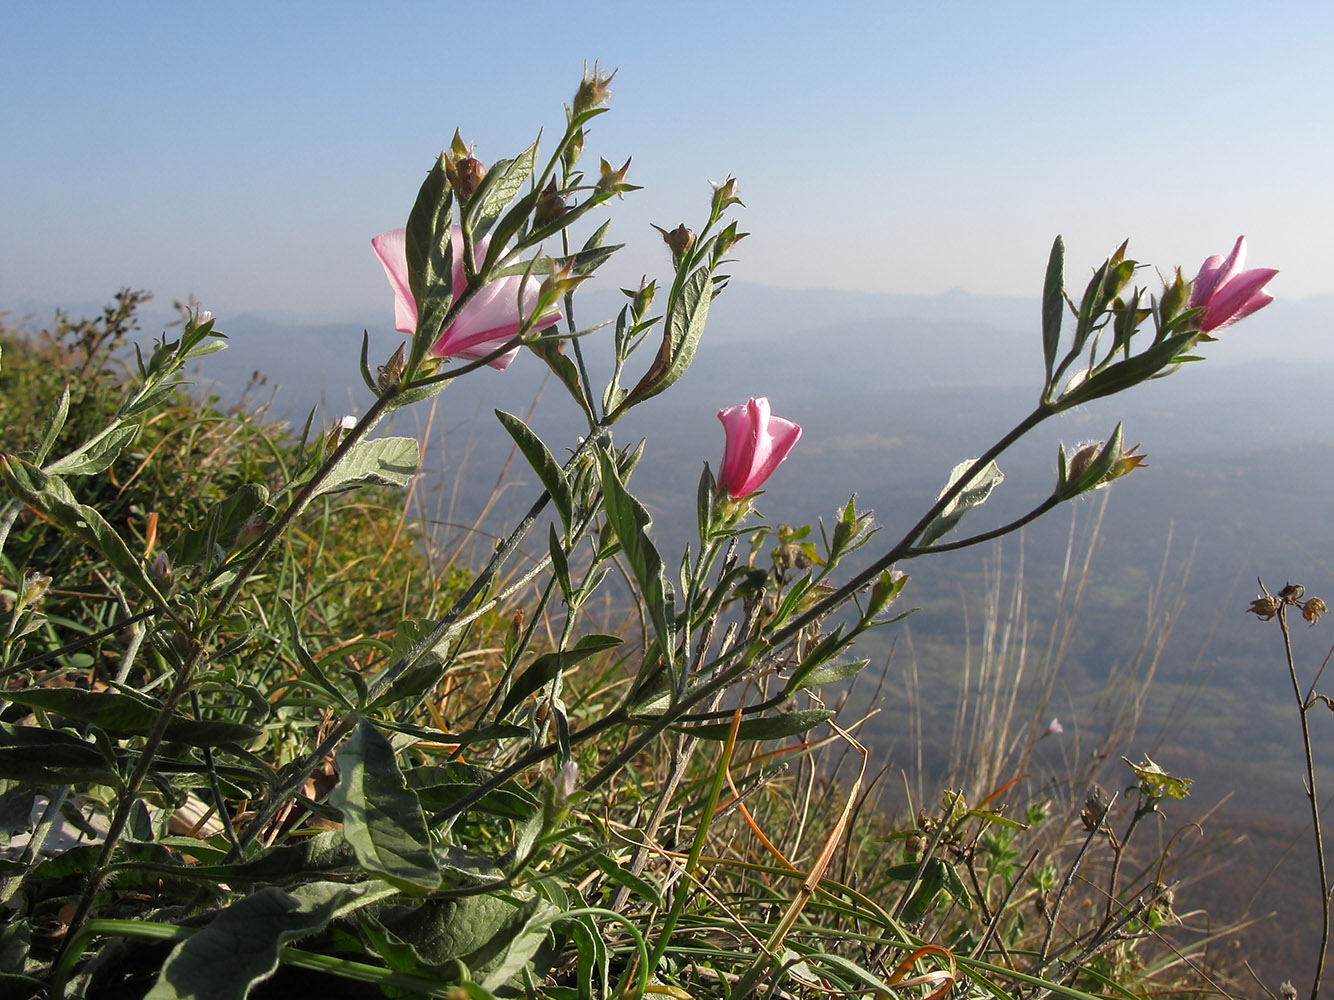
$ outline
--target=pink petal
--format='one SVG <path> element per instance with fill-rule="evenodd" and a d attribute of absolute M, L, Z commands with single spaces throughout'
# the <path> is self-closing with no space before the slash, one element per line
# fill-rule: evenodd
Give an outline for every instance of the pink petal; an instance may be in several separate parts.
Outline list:
<path fill-rule="evenodd" d="M 749 400 L 747 404 L 719 411 L 719 419 L 723 422 L 726 434 L 724 459 L 718 482 L 732 497 L 746 496 L 756 491 L 786 457 L 801 435 L 801 428 L 793 422 L 772 415 L 768 398 L 760 397 Z"/>
<path fill-rule="evenodd" d="M 406 258 L 406 228 L 398 228 L 381 234 L 371 240 L 373 249 L 381 262 L 394 293 L 395 303 L 395 329 L 405 333 L 415 333 L 417 322 L 417 308 L 410 288 Z"/>
<path fill-rule="evenodd" d="M 1253 313 L 1273 300 L 1273 296 L 1264 291 L 1264 287 L 1278 272 L 1273 269 L 1254 269 L 1239 274 L 1219 289 L 1209 302 L 1201 327 L 1202 332 L 1208 332 L 1225 327 Z"/>
<path fill-rule="evenodd" d="M 718 479 L 719 487 L 734 496 L 743 495 L 735 487 L 745 480 L 754 446 L 754 437 L 747 403 L 718 411 L 718 417 L 725 428 L 725 451 Z"/>

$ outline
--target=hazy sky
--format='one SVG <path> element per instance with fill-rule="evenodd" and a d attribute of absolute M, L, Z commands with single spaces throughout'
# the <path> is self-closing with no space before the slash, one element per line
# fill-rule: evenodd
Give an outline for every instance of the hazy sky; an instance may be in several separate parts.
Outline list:
<path fill-rule="evenodd" d="M 368 239 L 404 221 L 420 180 L 457 125 L 485 162 L 518 152 L 542 126 L 557 129 L 585 59 L 618 68 L 611 111 L 596 122 L 585 152 L 633 162 L 629 179 L 646 187 L 624 202 L 612 236 L 633 244 L 613 278 L 666 272 L 666 253 L 648 226 L 700 220 L 712 180 L 735 173 L 745 205 L 737 278 L 786 286 L 934 293 L 950 288 L 1035 297 L 1052 236 L 1065 233 L 1074 282 L 1127 235 L 1137 259 L 1193 271 L 1245 231 L 1253 263 L 1282 269 L 1271 290 L 1287 298 L 1334 292 L 1333 6 L 1323 3 L 783 3 L 379 3 L 135 3 L 4 2 L 0 36 L 0 128 L 6 150 L 0 170 L 0 303 L 102 300 L 124 284 L 151 289 L 164 301 L 194 293 L 218 313 L 256 311 L 302 319 L 388 316 L 389 295 Z"/>

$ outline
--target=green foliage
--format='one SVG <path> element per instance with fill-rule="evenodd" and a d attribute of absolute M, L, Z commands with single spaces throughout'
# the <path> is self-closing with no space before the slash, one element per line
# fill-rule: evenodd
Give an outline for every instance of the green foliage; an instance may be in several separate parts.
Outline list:
<path fill-rule="evenodd" d="M 896 563 L 1006 533 L 1070 497 L 1134 469 L 1118 430 L 1107 446 L 1060 460 L 1053 496 L 1016 523 L 937 545 L 1003 482 L 996 457 L 1055 412 L 1168 371 L 1200 337 L 1180 289 L 1144 309 L 1122 246 L 1097 273 L 1077 306 L 1072 347 L 1061 357 L 1061 244 L 1047 271 L 1042 344 L 1047 375 L 1039 407 L 979 458 L 957 465 L 936 502 L 898 542 L 867 556 L 876 528 L 851 498 L 826 526 L 745 527 L 752 503 L 722 494 L 707 467 L 694 494 L 700 538 L 680 559 L 664 557 L 630 477 L 649 446 L 618 447 L 612 435 L 618 416 L 671 387 L 693 362 L 737 232 L 735 180 L 715 186 L 703 225 L 663 232 L 673 260 L 663 316 L 650 315 L 656 282 L 633 289 L 610 331 L 611 378 L 596 392 L 582 346 L 599 342 L 573 323 L 575 289 L 613 254 L 605 224 L 580 241 L 572 225 L 635 187 L 605 159 L 593 178 L 580 169 L 586 124 L 603 111 L 610 79 L 595 66 L 584 78 L 549 158 L 534 145 L 486 167 L 458 135 L 430 169 L 407 221 L 406 257 L 419 334 L 372 375 L 365 345 L 359 364 L 373 401 L 355 426 L 293 433 L 254 410 L 191 397 L 181 381 L 191 363 L 226 345 L 207 314 L 183 308 L 179 332 L 129 351 L 139 293 L 123 292 L 101 318 L 27 336 L 0 333 L 0 420 L 9 432 L 0 459 L 0 590 L 8 623 L 0 653 L 5 718 L 0 724 L 0 837 L 29 836 L 0 859 L 0 894 L 18 920 L 0 943 L 4 984 L 98 997 L 147 964 L 150 998 L 244 998 L 259 985 L 281 992 L 308 971 L 371 985 L 384 995 L 604 997 L 659 993 L 800 996 L 962 988 L 1010 997 L 1033 987 L 1073 997 L 1112 981 L 1123 992 L 1156 988 L 1126 936 L 1153 932 L 1173 919 L 1167 890 L 1118 874 L 1137 824 L 1188 786 L 1145 760 L 1129 824 L 1115 832 L 1109 802 L 1087 804 L 1078 820 L 1113 860 L 1101 913 L 1070 920 L 1063 895 L 1086 858 L 1043 808 L 1018 821 L 1010 782 L 976 805 L 955 791 L 902 827 L 864 808 L 861 773 L 847 786 L 815 758 L 832 745 L 866 756 L 822 691 L 868 665 L 849 651 L 870 629 L 892 626 L 908 579 Z M 484 346 L 489 357 L 523 346 L 554 371 L 588 426 L 562 463 L 537 430 L 502 410 L 496 413 L 542 489 L 481 565 L 468 565 L 417 523 L 408 498 L 422 447 L 415 439 L 369 436 L 387 412 L 433 396 L 489 358 L 450 364 L 430 352 L 492 282 L 521 276 L 511 339 Z M 592 597 L 622 579 L 624 624 L 597 621 Z M 38 849 L 61 819 L 91 840 L 44 858 Z M 646 343 L 659 347 L 629 391 L 622 380 Z M 1139 356 L 1130 342 L 1151 313 L 1158 332 Z M 532 329 L 562 301 L 567 330 Z"/>

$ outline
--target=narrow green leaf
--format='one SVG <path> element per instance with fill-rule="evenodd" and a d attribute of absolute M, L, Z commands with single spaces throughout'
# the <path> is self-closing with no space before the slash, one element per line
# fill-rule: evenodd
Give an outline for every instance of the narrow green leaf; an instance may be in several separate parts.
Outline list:
<path fill-rule="evenodd" d="M 72 784 L 86 782 L 112 783 L 115 779 L 114 771 L 109 767 L 96 746 L 64 731 L 0 724 L 0 778 L 42 785 Z"/>
<path fill-rule="evenodd" d="M 1044 398 L 1055 388 L 1051 384 L 1060 338 L 1062 321 L 1065 308 L 1065 298 L 1063 281 L 1064 259 L 1064 247 L 1062 238 L 1058 235 L 1053 243 L 1045 276 L 1042 309 L 1042 327 L 1044 358 L 1046 375 Z"/>
<path fill-rule="evenodd" d="M 576 663 L 602 652 L 619 646 L 623 640 L 615 635 L 590 634 L 582 637 L 572 646 L 563 651 L 544 654 L 536 658 L 514 683 L 497 713 L 497 719 L 503 719 L 526 698 L 554 678 L 558 672 Z"/>
<path fill-rule="evenodd" d="M 393 889 L 380 881 L 350 885 L 334 882 L 312 882 L 287 891 L 274 887 L 264 888 L 222 910 L 205 928 L 179 944 L 164 963 L 158 979 L 144 1000 L 243 1000 L 253 986 L 273 973 L 278 965 L 280 951 L 286 943 L 317 933 L 338 917 L 392 895 Z"/>
<path fill-rule="evenodd" d="M 495 413 L 526 459 L 551 497 L 567 533 L 571 529 L 572 499 L 569 484 L 564 472 L 540 438 L 518 417 L 498 409 Z"/>
<path fill-rule="evenodd" d="M 804 733 L 831 718 L 837 713 L 833 710 L 819 709 L 805 709 L 776 716 L 744 720 L 738 726 L 737 741 L 763 741 L 780 739 Z M 727 740 L 731 727 L 730 722 L 695 726 L 676 726 L 670 727 L 695 738 L 722 741 Z"/>
<path fill-rule="evenodd" d="M 559 339 L 543 339 L 526 343 L 526 347 L 545 362 L 550 370 L 559 378 L 573 398 L 578 402 L 586 417 L 592 422 L 596 422 L 596 417 L 584 387 L 581 383 L 577 366 L 564 352 L 563 341 Z"/>
<path fill-rule="evenodd" d="M 418 308 L 418 326 L 412 344 L 409 368 L 415 370 L 441 329 L 453 297 L 451 226 L 453 195 L 444 166 L 445 153 L 441 153 L 433 165 L 420 189 L 406 226 L 405 246 L 410 288 Z"/>
<path fill-rule="evenodd" d="M 350 709 L 354 707 L 351 701 L 333 682 L 313 658 L 305 644 L 292 605 L 284 598 L 278 597 L 279 604 L 283 611 L 292 641 L 292 647 L 302 668 L 319 687 L 331 695 L 345 708 Z"/>
<path fill-rule="evenodd" d="M 675 651 L 674 628 L 675 610 L 674 595 L 665 575 L 665 565 L 647 533 L 653 519 L 640 502 L 628 492 L 625 482 L 612 457 L 605 452 L 599 452 L 599 465 L 604 501 L 604 511 L 644 596 L 657 637 L 670 664 Z M 637 462 L 643 446 L 632 457 Z"/>
<path fill-rule="evenodd" d="M 364 867 L 403 887 L 433 889 L 439 886 L 441 875 L 432 855 L 429 834 L 417 795 L 408 788 L 389 740 L 364 718 L 335 756 L 340 778 L 328 801 L 343 814 L 344 835 Z"/>
<path fill-rule="evenodd" d="M 510 202 L 524 187 L 533 171 L 539 142 L 535 141 L 513 160 L 498 162 L 491 167 L 483 183 L 483 189 L 477 192 L 473 197 L 482 196 L 473 225 L 474 235 L 478 238 L 484 235 Z"/>
<path fill-rule="evenodd" d="M 840 663 L 830 664 L 810 671 L 798 680 L 790 681 L 785 690 L 790 694 L 800 690 L 837 682 L 860 673 L 870 663 L 870 659 L 861 659 Z"/>
<path fill-rule="evenodd" d="M 40 465 L 44 463 L 65 424 L 68 413 L 70 394 L 68 385 L 66 383 L 59 398 L 49 407 L 45 418 L 43 432 L 34 457 L 35 464 Z"/>
<path fill-rule="evenodd" d="M 557 533 L 554 524 L 549 524 L 549 552 L 552 563 L 552 570 L 567 606 L 572 606 L 572 586 L 567 559 L 560 538 Z"/>
<path fill-rule="evenodd" d="M 631 872 L 606 854 L 597 854 L 592 859 L 594 864 L 613 882 L 626 888 L 659 909 L 665 905 L 661 894 L 653 884 Z"/>
<path fill-rule="evenodd" d="M 311 498 L 325 495 L 366 485 L 377 485 L 403 488 L 413 479 L 419 466 L 419 441 L 408 437 L 388 437 L 375 439 L 363 439 L 354 445 Z"/>
<path fill-rule="evenodd" d="M 995 488 L 1005 478 L 993 460 L 982 468 L 927 527 L 923 532 L 917 544 L 921 546 L 928 546 L 952 530 L 965 513 L 985 502 Z M 970 459 L 955 466 L 940 496 L 944 496 L 972 466 L 975 460 Z"/>
<path fill-rule="evenodd" d="M 78 503 L 64 482 L 13 455 L 0 454 L 0 476 L 16 498 L 37 510 L 101 554 L 130 583 L 154 601 L 162 604 L 165 600 L 120 536 L 105 520 L 95 508 Z"/>
<path fill-rule="evenodd" d="M 669 301 L 662 341 L 657 355 L 647 371 L 618 407 L 618 411 L 637 404 L 662 392 L 682 376 L 691 363 L 704 329 L 713 293 L 712 275 L 707 267 L 700 267 L 682 285 L 680 294 Z"/>
<path fill-rule="evenodd" d="M 75 688 L 31 688 L 4 693 L 8 700 L 45 711 L 70 720 L 93 724 L 113 736 L 147 736 L 162 710 L 149 701 L 110 691 L 93 691 Z M 261 730 L 252 726 L 222 721 L 196 720 L 180 715 L 173 717 L 166 730 L 166 741 L 196 746 L 218 746 L 235 743 L 249 743 L 261 734 Z"/>

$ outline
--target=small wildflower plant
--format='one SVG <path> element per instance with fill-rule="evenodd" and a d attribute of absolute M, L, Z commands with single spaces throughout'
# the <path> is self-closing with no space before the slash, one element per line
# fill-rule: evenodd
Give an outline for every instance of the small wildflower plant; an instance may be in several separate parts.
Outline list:
<path fill-rule="evenodd" d="M 863 669 L 857 638 L 902 620 L 907 561 L 992 540 L 1144 463 L 1117 426 L 1105 440 L 1058 453 L 1051 495 L 1018 520 L 966 534 L 959 529 L 1002 483 L 1002 453 L 1051 416 L 1176 370 L 1213 331 L 1262 305 L 1263 282 L 1234 256 L 1206 265 L 1207 295 L 1177 275 L 1155 294 L 1133 283 L 1139 266 L 1119 247 L 1075 297 L 1065 291 L 1061 240 L 1050 251 L 1040 321 L 1043 379 L 1034 409 L 980 456 L 957 464 L 935 501 L 900 539 L 885 543 L 853 498 L 817 529 L 759 526 L 751 500 L 763 484 L 780 504 L 784 459 L 801 438 L 800 415 L 775 417 L 766 398 L 718 401 L 725 440 L 717 475 L 706 462 L 693 495 L 699 538 L 683 555 L 661 553 L 632 476 L 654 445 L 616 440 L 617 420 L 670 388 L 690 368 L 740 233 L 736 180 L 716 184 L 699 220 L 658 230 L 670 253 L 671 273 L 625 291 L 626 304 L 603 324 L 575 324 L 579 288 L 617 251 L 607 211 L 631 191 L 629 158 L 586 167 L 584 145 L 609 96 L 610 74 L 585 72 L 554 145 L 483 164 L 459 135 L 429 168 L 404 224 L 373 241 L 395 297 L 394 325 L 411 338 L 379 364 L 361 347 L 362 415 L 249 450 L 269 457 L 223 469 L 217 495 L 104 514 L 98 488 L 162 461 L 174 444 L 139 447 L 180 396 L 183 369 L 227 345 L 208 313 L 187 308 L 180 332 L 136 353 L 103 425 L 69 439 L 80 372 L 48 401 L 37 432 L 0 456 L 5 627 L 1 646 L 0 803 L 26 841 L 3 858 L 5 989 L 96 997 L 129 976 L 131 944 L 153 956 L 144 996 L 243 996 L 270 977 L 300 989 L 310 976 L 370 983 L 390 996 L 574 996 L 895 994 L 910 986 L 938 997 L 966 979 L 1019 993 L 1039 974 L 1066 983 L 1129 922 L 1113 890 L 1099 937 L 1065 940 L 1053 919 L 1036 960 L 1005 948 L 1005 934 L 934 944 L 924 922 L 990 894 L 966 883 L 957 850 L 964 827 L 975 826 L 1001 880 L 1018 877 L 1004 789 L 975 807 L 955 793 L 938 818 L 924 816 L 885 905 L 832 878 L 830 861 L 852 827 L 857 777 L 814 859 L 721 857 L 716 832 L 735 813 L 759 829 L 739 782 L 762 788 L 778 759 L 835 741 L 865 753 L 819 693 Z M 346 498 L 408 489 L 421 463 L 418 440 L 375 434 L 386 415 L 429 399 L 481 366 L 546 365 L 587 425 L 566 451 L 509 411 L 495 414 L 539 482 L 526 513 L 476 566 L 421 575 L 423 598 L 409 580 L 430 539 L 368 529 L 342 541 L 370 582 L 357 595 L 394 594 L 398 613 L 372 621 L 361 603 L 322 617 L 318 553 L 290 559 L 296 539 L 334 539 Z M 603 632 L 588 611 L 614 579 L 630 583 L 638 625 Z M 48 614 L 76 564 L 40 536 L 74 545 L 101 591 Z M 1187 787 L 1145 759 L 1136 816 Z M 764 883 L 753 899 L 711 896 L 710 873 L 729 868 Z M 82 831 L 77 845 L 52 853 L 43 847 L 61 821 Z M 720 942 L 703 933 L 713 906 L 733 915 Z M 863 930 L 835 942 L 822 927 L 836 914 Z M 601 352 L 611 377 L 595 386 L 586 356 Z M 1061 891 L 1052 870 L 1032 875 L 1043 898 Z"/>

